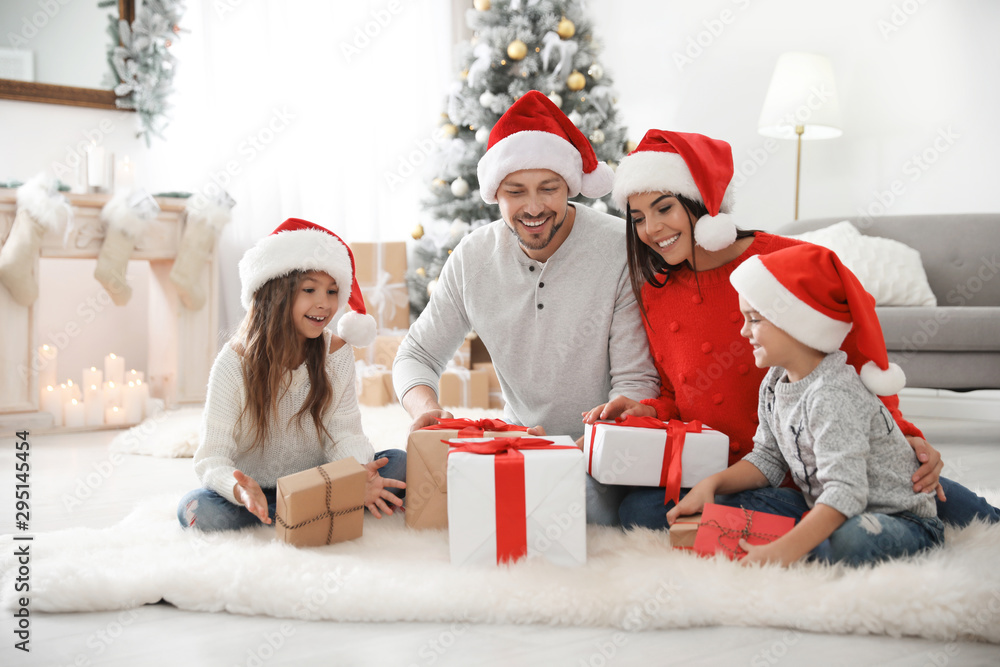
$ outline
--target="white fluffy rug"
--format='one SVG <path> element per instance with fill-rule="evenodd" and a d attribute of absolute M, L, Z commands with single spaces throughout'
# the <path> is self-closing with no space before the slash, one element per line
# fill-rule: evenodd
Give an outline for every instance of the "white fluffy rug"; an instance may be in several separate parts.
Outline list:
<path fill-rule="evenodd" d="M 575 570 L 532 561 L 501 568 L 468 568 L 450 566 L 446 531 L 408 531 L 400 515 L 379 521 L 367 516 L 362 539 L 327 547 L 298 549 L 273 540 L 273 529 L 261 527 L 234 534 L 208 535 L 181 530 L 175 517 L 176 497 L 161 496 L 146 501 L 120 523 L 104 530 L 81 528 L 37 535 L 31 544 L 32 610 L 50 612 L 117 610 L 165 600 L 182 609 L 343 621 L 417 621 L 608 626 L 632 630 L 718 625 L 783 627 L 816 632 L 917 636 L 943 641 L 970 639 L 1000 643 L 1000 573 L 996 566 L 1000 545 L 1000 528 L 977 525 L 947 534 L 948 546 L 919 557 L 865 569 L 800 565 L 790 568 L 744 568 L 723 558 L 705 559 L 669 548 L 665 533 L 588 528 L 588 564 Z M 17 566 L 11 535 L 0 537 L 0 567 L 5 608 L 12 609 Z"/>

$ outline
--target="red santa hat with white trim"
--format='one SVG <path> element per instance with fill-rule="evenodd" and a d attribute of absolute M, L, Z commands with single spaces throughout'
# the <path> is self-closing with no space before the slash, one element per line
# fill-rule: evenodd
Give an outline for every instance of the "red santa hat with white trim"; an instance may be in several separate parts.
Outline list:
<path fill-rule="evenodd" d="M 668 192 L 702 203 L 708 211 L 694 225 L 695 242 L 706 250 L 717 251 L 730 246 L 736 239 L 737 229 L 731 215 L 733 199 L 730 187 L 734 172 L 731 146 L 727 142 L 710 138 L 701 134 L 676 132 L 652 129 L 647 132 L 637 147 L 622 160 L 615 174 L 612 197 L 619 210 L 626 211 L 629 195 L 647 192 Z"/>
<path fill-rule="evenodd" d="M 875 311 L 875 299 L 865 290 L 856 276 L 844 266 L 833 250 L 805 243 L 781 249 L 766 255 L 755 255 L 736 268 L 730 275 L 731 284 L 759 314 L 803 344 L 826 353 L 840 349 L 849 332 L 854 331 L 854 339 L 860 358 L 849 352 L 850 362 L 855 365 L 865 386 L 877 396 L 892 396 L 905 387 L 905 375 L 898 365 L 889 361 L 880 324 Z"/>
<path fill-rule="evenodd" d="M 238 266 L 242 286 L 241 301 L 244 308 L 249 310 L 254 294 L 269 280 L 301 271 L 324 271 L 338 283 L 338 311 L 347 310 L 340 318 L 337 328 L 338 335 L 354 347 L 365 347 L 375 340 L 377 326 L 374 318 L 367 314 L 361 291 L 356 280 L 353 254 L 347 244 L 338 236 L 324 227 L 296 218 L 289 218 L 245 253 Z"/>
<path fill-rule="evenodd" d="M 579 194 L 592 198 L 599 198 L 610 192 L 615 174 L 606 163 L 598 161 L 592 146 L 583 134 L 555 104 L 539 91 L 532 90 L 520 97 L 495 124 L 490 133 L 486 152 L 477 165 L 481 198 L 488 204 L 497 204 L 496 194 L 502 181 L 511 173 L 527 169 L 549 169 L 559 174 L 568 185 L 570 198 Z"/>

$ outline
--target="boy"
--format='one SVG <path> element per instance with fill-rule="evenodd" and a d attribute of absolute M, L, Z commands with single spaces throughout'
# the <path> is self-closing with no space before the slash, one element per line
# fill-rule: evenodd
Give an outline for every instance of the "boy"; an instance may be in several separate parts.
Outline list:
<path fill-rule="evenodd" d="M 757 367 L 771 367 L 761 386 L 758 409 L 759 423 L 751 453 L 728 469 L 702 481 L 667 515 L 668 521 L 697 512 L 718 494 L 737 494 L 719 499 L 719 503 L 796 518 L 798 523 L 789 533 L 766 545 L 752 546 L 741 540 L 746 562 L 776 562 L 786 566 L 807 555 L 817 560 L 858 565 L 911 554 L 943 542 L 943 524 L 937 517 L 933 496 L 912 493 L 910 478 L 919 465 L 901 432 L 875 395 L 895 394 L 906 382 L 899 367 L 889 363 L 872 298 L 831 250 L 806 243 L 752 258 L 732 272 L 730 279 L 739 294 L 744 323 L 741 334 L 750 340 Z M 869 361 L 857 373 L 839 347 L 852 328 L 861 352 Z M 778 488 L 788 471 L 799 490 Z"/>

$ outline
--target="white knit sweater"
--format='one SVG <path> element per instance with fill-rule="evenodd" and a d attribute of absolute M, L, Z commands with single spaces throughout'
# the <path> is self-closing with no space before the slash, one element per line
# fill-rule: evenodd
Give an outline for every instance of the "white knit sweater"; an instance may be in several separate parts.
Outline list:
<path fill-rule="evenodd" d="M 195 471 L 203 485 L 235 503 L 233 471 L 237 469 L 256 480 L 262 488 L 275 488 L 277 478 L 351 456 L 363 464 L 373 461 L 375 451 L 363 432 L 355 387 L 355 362 L 351 345 L 344 345 L 337 351 L 327 355 L 325 367 L 333 389 L 332 403 L 324 415 L 324 424 L 334 441 L 321 443 L 310 415 L 305 415 L 300 425 L 293 417 L 304 403 L 311 387 L 305 363 L 290 373 L 291 386 L 278 403 L 277 418 L 270 426 L 270 432 L 262 445 L 248 452 L 249 433 L 243 428 L 234 430 L 244 404 L 245 393 L 238 354 L 227 344 L 216 358 L 211 371 L 198 448 L 194 456 Z M 323 334 L 328 349 L 331 334 L 328 330 Z"/>

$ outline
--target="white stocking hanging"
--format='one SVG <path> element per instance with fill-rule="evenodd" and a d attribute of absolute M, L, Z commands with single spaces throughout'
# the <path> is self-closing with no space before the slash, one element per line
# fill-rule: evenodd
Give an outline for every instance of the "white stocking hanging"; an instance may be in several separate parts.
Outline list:
<path fill-rule="evenodd" d="M 133 294 L 126 278 L 127 264 L 137 242 L 160 210 L 155 200 L 143 190 L 118 193 L 105 205 L 101 212 L 101 218 L 108 227 L 98 257 L 94 277 L 104 286 L 114 303 L 119 306 L 126 305 Z"/>
<path fill-rule="evenodd" d="M 231 208 L 235 203 L 227 196 L 221 201 L 207 201 L 201 197 L 196 197 L 188 204 L 185 228 L 183 234 L 180 247 L 169 277 L 171 281 L 177 288 L 180 299 L 184 306 L 190 310 L 198 310 L 203 307 L 206 298 L 200 283 L 202 269 L 212 253 L 217 237 L 223 226 L 231 219 Z"/>

